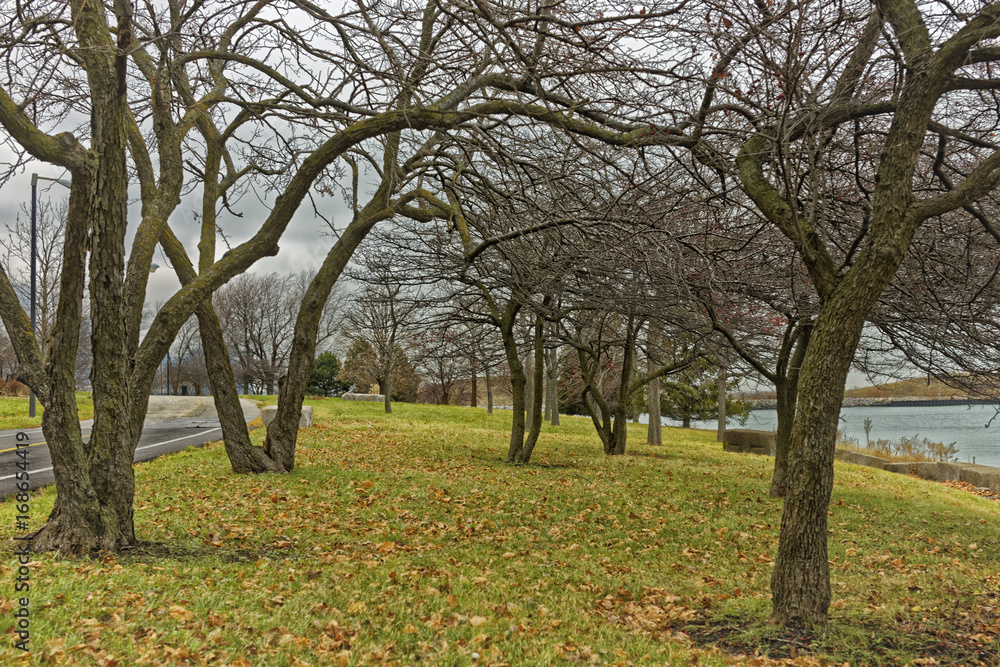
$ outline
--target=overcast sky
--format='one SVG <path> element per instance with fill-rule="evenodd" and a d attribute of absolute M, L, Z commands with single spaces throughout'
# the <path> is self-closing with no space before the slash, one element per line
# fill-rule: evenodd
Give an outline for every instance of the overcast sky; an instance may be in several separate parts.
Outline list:
<path fill-rule="evenodd" d="M 282 237 L 277 256 L 261 259 L 251 268 L 252 272 L 298 272 L 304 269 L 319 267 L 335 240 L 327 223 L 315 215 L 310 202 L 306 200 L 297 212 Z M 68 179 L 68 173 L 45 163 L 34 162 L 25 172 L 14 177 L 0 188 L 0 233 L 7 234 L 5 225 L 12 224 L 24 205 L 30 206 L 31 189 L 30 182 L 33 170 L 41 176 Z M 234 247 L 247 240 L 259 228 L 269 211 L 268 202 L 262 202 L 252 193 L 247 193 L 237 205 L 245 216 L 241 219 L 225 212 L 220 213 L 218 221 L 229 243 Z M 186 195 L 170 219 L 171 227 L 185 245 L 192 260 L 197 264 L 197 245 L 200 229 L 196 216 L 200 209 L 200 190 Z M 180 286 L 162 250 L 158 248 L 153 261 L 161 267 L 150 278 L 147 302 L 154 303 L 169 298 Z M 325 217 L 332 219 L 337 229 L 342 229 L 350 221 L 350 211 L 340 198 L 327 197 L 317 201 Z M 50 198 L 54 200 L 68 197 L 68 190 L 59 184 L 39 180 L 38 199 Z M 130 247 L 140 214 L 137 192 L 133 192 L 129 213 L 129 233 L 125 248 Z M 217 242 L 217 257 L 227 249 L 221 237 Z"/>

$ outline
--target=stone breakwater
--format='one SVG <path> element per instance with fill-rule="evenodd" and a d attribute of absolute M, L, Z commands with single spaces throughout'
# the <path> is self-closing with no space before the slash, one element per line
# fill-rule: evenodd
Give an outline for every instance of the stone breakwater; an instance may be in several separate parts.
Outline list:
<path fill-rule="evenodd" d="M 842 404 L 843 408 L 856 407 L 914 407 L 983 404 L 995 404 L 1000 403 L 1000 399 L 996 400 L 980 399 L 971 399 L 963 397 L 947 398 L 905 397 L 896 397 L 858 398 L 845 397 Z M 776 409 L 776 399 L 753 399 L 748 401 L 753 410 Z"/>

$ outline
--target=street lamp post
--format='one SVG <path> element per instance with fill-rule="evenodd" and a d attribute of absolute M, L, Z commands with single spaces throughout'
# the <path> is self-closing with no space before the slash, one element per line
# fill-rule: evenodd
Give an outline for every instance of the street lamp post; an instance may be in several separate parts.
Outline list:
<path fill-rule="evenodd" d="M 32 335 L 36 334 L 36 305 L 37 283 L 36 261 L 37 253 L 37 184 L 39 180 L 46 180 L 60 184 L 71 189 L 71 181 L 41 176 L 33 172 L 31 179 L 31 223 L 30 296 L 30 316 Z M 36 400 L 34 392 L 29 387 L 29 416 L 33 418 L 36 414 Z"/>
<path fill-rule="evenodd" d="M 32 194 L 31 199 L 31 238 L 30 261 L 30 321 L 33 336 L 36 331 L 36 239 L 37 235 L 36 216 L 37 185 L 38 175 L 33 173 L 31 181 Z M 36 401 L 34 392 L 29 387 L 29 417 L 35 418 L 36 413 Z"/>

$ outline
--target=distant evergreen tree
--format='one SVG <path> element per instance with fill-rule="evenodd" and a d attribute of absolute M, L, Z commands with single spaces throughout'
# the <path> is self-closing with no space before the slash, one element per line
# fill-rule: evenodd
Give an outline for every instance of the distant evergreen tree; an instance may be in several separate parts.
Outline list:
<path fill-rule="evenodd" d="M 699 421 L 714 419 L 718 412 L 718 368 L 705 360 L 693 364 L 677 374 L 661 380 L 661 413 L 663 417 L 682 422 L 683 427 L 689 428 L 692 420 Z M 730 419 L 734 419 L 743 425 L 749 417 L 751 404 L 727 397 L 739 386 L 739 379 L 732 379 L 727 384 L 726 416 Z"/>
<path fill-rule="evenodd" d="M 309 392 L 325 396 L 339 396 L 352 386 L 338 378 L 342 366 L 334 353 L 328 351 L 320 353 L 315 359 L 310 377 Z"/>

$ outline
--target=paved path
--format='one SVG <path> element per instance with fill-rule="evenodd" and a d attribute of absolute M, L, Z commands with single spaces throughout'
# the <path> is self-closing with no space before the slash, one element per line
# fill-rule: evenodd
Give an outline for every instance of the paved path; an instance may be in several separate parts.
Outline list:
<path fill-rule="evenodd" d="M 159 456 L 221 439 L 221 428 L 212 397 L 151 396 L 141 437 L 135 455 L 135 462 L 151 460 Z M 16 463 L 20 460 L 15 453 L 18 433 L 27 434 L 19 441 L 31 443 L 27 450 L 28 470 L 30 474 L 30 486 L 32 490 L 54 482 L 50 454 L 40 428 L 0 431 L 0 498 L 4 498 L 16 492 L 15 483 Z M 262 414 L 254 402 L 241 398 L 247 424 L 255 420 Z M 89 436 L 93 420 L 80 422 L 84 437 Z"/>

